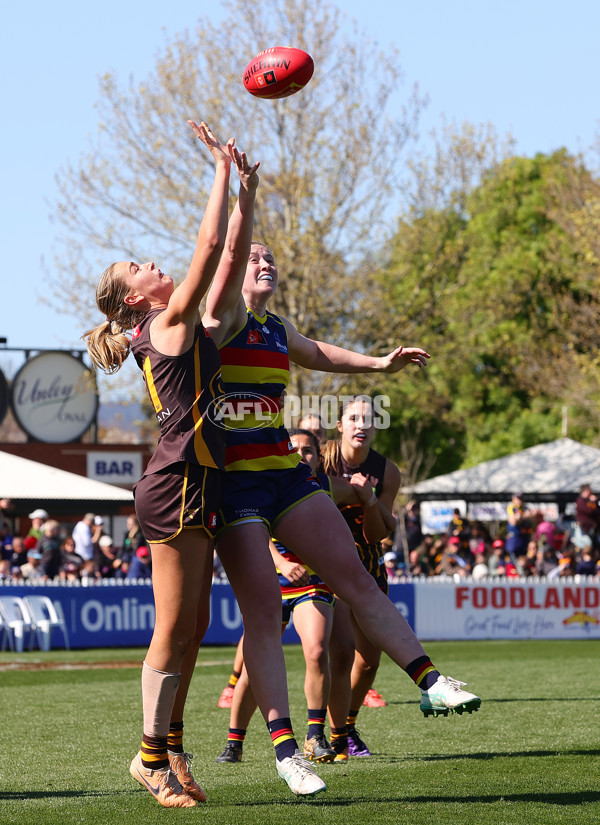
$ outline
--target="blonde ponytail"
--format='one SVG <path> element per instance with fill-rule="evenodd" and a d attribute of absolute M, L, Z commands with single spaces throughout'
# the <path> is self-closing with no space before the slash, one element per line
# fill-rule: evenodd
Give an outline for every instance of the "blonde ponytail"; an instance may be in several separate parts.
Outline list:
<path fill-rule="evenodd" d="M 96 297 L 97 305 L 101 312 L 107 316 L 106 321 L 86 332 L 82 337 L 86 342 L 87 350 L 94 365 L 108 374 L 117 372 L 129 354 L 131 343 L 126 331 L 132 329 L 143 319 L 145 313 L 135 309 L 124 303 L 124 299 L 129 293 L 129 287 L 123 280 L 117 268 L 119 264 L 113 264 L 102 274 L 97 288 Z"/>

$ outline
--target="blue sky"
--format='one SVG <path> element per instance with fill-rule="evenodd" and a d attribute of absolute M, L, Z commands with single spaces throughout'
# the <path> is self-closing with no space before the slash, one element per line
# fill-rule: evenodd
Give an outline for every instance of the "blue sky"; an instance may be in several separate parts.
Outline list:
<path fill-rule="evenodd" d="M 57 229 L 49 220 L 50 203 L 55 195 L 54 176 L 58 169 L 86 151 L 88 137 L 97 130 L 98 77 L 110 70 L 123 80 L 132 75 L 141 80 L 150 70 L 166 36 L 193 26 L 200 15 L 223 19 L 221 5 L 179 0 L 108 0 L 95 5 L 73 0 L 30 3 L 10 3 L 3 11 L 0 64 L 3 81 L 3 110 L 0 146 L 2 165 L 0 240 L 3 256 L 3 296 L 0 306 L 0 336 L 8 337 L 8 346 L 36 348 L 81 347 L 80 326 L 73 319 L 53 314 L 38 301 L 46 289 L 41 263 L 42 256 L 52 264 L 52 247 Z M 392 42 L 399 48 L 408 88 L 416 81 L 431 100 L 422 122 L 423 131 L 440 124 L 442 115 L 455 121 L 493 122 L 499 134 L 511 131 L 521 154 L 548 152 L 564 145 L 573 152 L 589 146 L 600 127 L 600 106 L 597 35 L 600 30 L 600 4 L 594 0 L 506 0 L 502 3 L 438 0 L 418 4 L 404 0 L 340 0 L 339 6 L 358 21 L 382 47 Z"/>

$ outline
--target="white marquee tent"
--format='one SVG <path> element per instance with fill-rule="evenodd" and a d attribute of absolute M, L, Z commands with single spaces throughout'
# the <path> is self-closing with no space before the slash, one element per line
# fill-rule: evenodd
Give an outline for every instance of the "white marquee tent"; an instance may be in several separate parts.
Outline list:
<path fill-rule="evenodd" d="M 11 499 L 18 514 L 25 514 L 39 506 L 51 512 L 82 512 L 100 509 L 104 513 L 118 512 L 121 507 L 133 504 L 133 492 L 114 485 L 104 483 L 73 473 L 4 452 L 0 450 L 0 497 L 6 497 Z"/>
<path fill-rule="evenodd" d="M 444 501 L 460 499 L 467 501 L 509 501 L 513 492 L 520 491 L 527 502 L 556 502 L 562 510 L 567 503 L 575 501 L 582 483 L 590 483 L 594 490 L 600 492 L 600 450 L 580 443 L 568 438 L 562 438 L 555 441 L 535 446 L 514 454 L 482 463 L 473 467 L 432 478 L 416 484 L 412 490 L 404 491 L 419 501 L 433 500 Z"/>

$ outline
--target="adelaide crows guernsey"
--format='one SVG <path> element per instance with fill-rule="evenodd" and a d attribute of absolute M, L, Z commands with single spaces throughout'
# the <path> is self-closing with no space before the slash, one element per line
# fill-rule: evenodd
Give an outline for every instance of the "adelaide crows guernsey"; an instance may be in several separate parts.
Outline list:
<path fill-rule="evenodd" d="M 289 361 L 286 330 L 282 320 L 268 312 L 261 318 L 248 308 L 246 323 L 219 347 L 225 396 L 221 411 L 226 433 L 226 471 L 252 471 L 288 469 L 298 466 L 300 457 L 291 444 L 288 432 L 283 423 L 282 397 L 289 380 Z"/>
<path fill-rule="evenodd" d="M 216 424 L 211 413 L 222 398 L 223 392 L 218 349 L 200 322 L 197 326 L 192 346 L 185 352 L 176 356 L 163 355 L 153 347 L 150 340 L 150 323 L 164 309 L 150 311 L 132 333 L 132 350 L 136 361 L 142 370 L 147 390 L 160 426 L 160 437 L 155 451 L 145 471 L 146 475 L 182 461 L 204 466 L 223 469 L 225 460 L 225 442 L 223 429 Z"/>

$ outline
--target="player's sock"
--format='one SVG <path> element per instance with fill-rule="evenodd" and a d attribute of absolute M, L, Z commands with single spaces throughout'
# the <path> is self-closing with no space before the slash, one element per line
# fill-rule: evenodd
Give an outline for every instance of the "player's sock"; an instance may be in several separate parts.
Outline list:
<path fill-rule="evenodd" d="M 228 735 L 227 740 L 228 744 L 233 744 L 241 747 L 244 741 L 246 733 L 246 729 L 238 729 L 230 727 L 228 731 Z"/>
<path fill-rule="evenodd" d="M 406 666 L 405 671 L 421 690 L 427 690 L 436 682 L 440 675 L 439 671 L 437 671 L 429 658 L 425 655 L 414 660 Z"/>
<path fill-rule="evenodd" d="M 294 755 L 298 747 L 293 731 L 290 717 L 285 717 L 268 722 L 267 724 L 275 749 L 277 761 L 281 761 L 286 758 Z"/>
<path fill-rule="evenodd" d="M 169 762 L 167 750 L 167 737 L 155 737 L 144 734 L 142 739 L 141 752 L 141 760 L 144 767 L 153 770 L 159 770 L 168 766 Z"/>
<path fill-rule="evenodd" d="M 142 669 L 143 735 L 141 751 L 141 759 L 144 767 L 154 770 L 159 770 L 168 766 L 167 739 L 172 709 L 179 683 L 180 673 L 170 673 L 157 670 L 149 666 L 144 661 Z"/>
<path fill-rule="evenodd" d="M 348 730 L 354 729 L 359 710 L 355 710 L 351 709 L 348 714 L 347 719 L 346 725 Z"/>
<path fill-rule="evenodd" d="M 240 673 L 233 670 L 231 674 L 227 683 L 227 687 L 235 688 L 235 686 L 237 683 L 241 674 Z"/>
<path fill-rule="evenodd" d="M 151 736 L 158 737 L 167 736 L 171 718 L 171 714 L 177 691 L 181 674 L 160 671 L 148 666 L 144 661 L 142 669 L 143 732 Z"/>
<path fill-rule="evenodd" d="M 330 735 L 331 746 L 338 754 L 348 749 L 348 730 L 346 724 L 342 727 L 338 728 L 331 728 L 331 737 Z"/>
<path fill-rule="evenodd" d="M 171 722 L 169 726 L 169 731 L 167 741 L 168 751 L 171 753 L 178 753 L 180 754 L 184 752 L 183 747 L 183 721 L 179 722 Z"/>
<path fill-rule="evenodd" d="M 308 709 L 308 729 L 306 737 L 308 739 L 315 737 L 322 737 L 324 734 L 324 729 L 326 714 L 326 708 L 320 709 Z"/>

